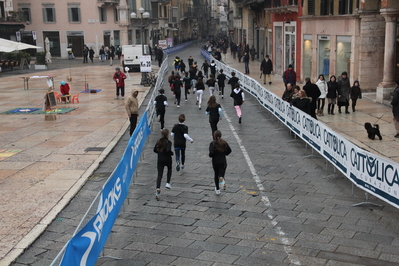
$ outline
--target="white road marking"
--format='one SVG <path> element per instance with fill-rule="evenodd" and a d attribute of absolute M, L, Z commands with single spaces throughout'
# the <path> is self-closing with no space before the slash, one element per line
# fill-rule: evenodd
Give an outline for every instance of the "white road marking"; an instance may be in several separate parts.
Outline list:
<path fill-rule="evenodd" d="M 267 207 L 272 207 L 269 199 L 265 194 L 264 190 L 265 190 L 259 177 L 247 152 L 245 148 L 242 144 L 242 142 L 235 129 L 229 117 L 226 112 L 222 112 L 241 150 L 249 168 L 251 172 L 252 176 L 256 183 L 262 197 L 262 200 Z M 275 226 L 278 222 L 273 219 L 273 215 L 270 212 L 270 208 L 266 209 L 266 213 L 272 224 L 275 232 L 280 236 L 284 245 L 284 249 L 287 255 L 290 262 L 295 265 L 301 265 L 300 261 L 294 258 L 293 257 L 291 246 L 291 241 L 285 237 L 286 234 L 282 231 L 281 227 Z"/>

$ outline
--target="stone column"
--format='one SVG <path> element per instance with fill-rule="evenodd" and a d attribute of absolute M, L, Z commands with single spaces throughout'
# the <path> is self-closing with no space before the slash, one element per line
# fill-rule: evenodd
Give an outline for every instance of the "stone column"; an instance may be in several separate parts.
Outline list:
<path fill-rule="evenodd" d="M 377 96 L 376 100 L 381 103 L 385 100 L 388 100 L 390 98 L 390 94 L 395 87 L 394 75 L 395 69 L 394 60 L 395 62 L 395 53 L 396 31 L 396 26 L 397 22 L 398 10 L 385 9 L 381 9 L 381 14 L 385 19 L 386 23 L 385 28 L 385 41 L 384 58 L 383 81 L 378 85 L 377 90 Z"/>
<path fill-rule="evenodd" d="M 117 8 L 118 9 L 119 19 L 120 34 L 121 42 L 121 46 L 124 45 L 128 45 L 128 35 L 129 21 L 130 16 L 129 12 L 129 8 L 127 5 L 127 4 L 126 0 L 120 0 L 119 5 Z"/>

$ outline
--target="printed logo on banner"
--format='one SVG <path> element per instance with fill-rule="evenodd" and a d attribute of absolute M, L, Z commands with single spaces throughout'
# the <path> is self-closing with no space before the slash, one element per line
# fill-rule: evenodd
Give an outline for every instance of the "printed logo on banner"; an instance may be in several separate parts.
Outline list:
<path fill-rule="evenodd" d="M 395 198 L 395 203 L 399 204 L 399 175 L 397 166 L 391 162 L 385 159 L 354 147 L 350 150 L 351 175 L 357 179 L 357 182 L 364 182 L 364 187 L 374 194 L 377 194 L 382 196 L 387 195 Z"/>
<path fill-rule="evenodd" d="M 287 118 L 286 123 L 292 131 L 293 130 L 296 134 L 300 135 L 301 121 L 301 115 L 299 111 L 291 106 L 288 106 L 287 109 Z"/>
<path fill-rule="evenodd" d="M 136 128 L 120 161 L 112 174 L 104 185 L 102 189 L 96 213 L 84 227 L 74 236 L 70 240 L 67 245 L 64 255 L 60 264 L 61 266 L 78 265 L 95 265 L 98 257 L 109 235 L 120 210 L 127 195 L 129 187 L 143 147 L 146 139 L 150 132 L 147 117 L 147 112 L 145 112 Z"/>
<path fill-rule="evenodd" d="M 287 102 L 284 101 L 280 98 L 276 96 L 275 96 L 273 101 L 274 103 L 274 112 L 277 118 L 284 123 L 285 123 L 286 119 L 285 111 L 286 105 Z"/>
<path fill-rule="evenodd" d="M 323 136 L 324 142 L 323 149 L 323 153 L 330 162 L 332 163 L 344 173 L 347 173 L 347 166 L 346 166 L 348 159 L 348 150 L 347 145 L 349 142 L 328 128 L 321 125 L 323 128 Z"/>
<path fill-rule="evenodd" d="M 321 131 L 318 122 L 312 118 L 307 115 L 303 115 L 302 118 L 302 130 L 303 128 L 302 135 L 303 139 L 305 140 L 311 145 L 318 151 L 320 152 L 321 150 L 320 144 L 321 142 Z"/>

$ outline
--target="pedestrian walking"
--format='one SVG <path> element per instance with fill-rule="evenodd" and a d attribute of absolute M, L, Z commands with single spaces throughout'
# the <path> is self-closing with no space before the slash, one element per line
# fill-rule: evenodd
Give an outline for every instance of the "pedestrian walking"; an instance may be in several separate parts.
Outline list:
<path fill-rule="evenodd" d="M 211 97 L 214 93 L 215 89 L 216 81 L 213 74 L 211 74 L 209 79 L 206 82 L 206 86 L 207 84 L 210 94 Z"/>
<path fill-rule="evenodd" d="M 69 44 L 67 48 L 68 55 L 68 59 L 75 59 L 73 51 L 73 47 L 72 44 Z"/>
<path fill-rule="evenodd" d="M 122 99 L 123 100 L 124 100 L 125 90 L 125 84 L 124 80 L 126 79 L 126 75 L 122 72 L 121 72 L 119 67 L 117 67 L 116 66 L 115 71 L 113 78 L 116 84 L 116 95 L 115 100 L 117 100 L 119 99 L 119 95 L 121 95 Z"/>
<path fill-rule="evenodd" d="M 89 52 L 89 57 L 92 63 L 93 63 L 94 53 L 95 55 L 94 49 L 93 51 L 92 47 L 90 47 Z"/>
<path fill-rule="evenodd" d="M 293 66 L 291 64 L 287 67 L 289 68 L 283 73 L 283 81 L 285 85 L 286 88 L 287 84 L 287 83 L 291 83 L 292 86 L 295 86 L 296 84 L 296 73 L 293 69 Z M 316 101 L 316 99 L 313 100 Z"/>
<path fill-rule="evenodd" d="M 231 72 L 231 77 L 228 82 L 228 84 L 232 85 L 231 86 L 231 91 L 234 92 L 232 91 L 236 88 L 236 84 L 239 83 L 239 79 L 236 77 L 236 73 L 235 72 Z"/>
<path fill-rule="evenodd" d="M 341 112 L 341 107 L 344 106 L 345 108 L 345 113 L 347 114 L 351 113 L 348 111 L 349 105 L 349 96 L 350 84 L 348 76 L 347 78 L 347 73 L 348 72 L 344 71 L 338 80 L 338 110 L 340 114 Z"/>
<path fill-rule="evenodd" d="M 356 108 L 357 99 L 361 99 L 362 97 L 361 89 L 360 86 L 359 81 L 356 80 L 351 88 L 349 92 L 352 103 L 352 111 L 354 112 L 356 111 L 355 106 Z"/>
<path fill-rule="evenodd" d="M 227 166 L 227 162 L 226 158 L 232 151 L 230 147 L 226 141 L 222 139 L 222 135 L 221 131 L 217 130 L 214 133 L 214 140 L 210 143 L 209 148 L 209 155 L 212 159 L 212 165 L 214 172 L 215 193 L 219 196 L 221 187 L 224 191 L 226 188 L 226 184 L 225 175 Z"/>
<path fill-rule="evenodd" d="M 396 87 L 394 90 L 393 94 L 393 98 L 391 102 L 393 115 L 393 120 L 396 131 L 396 135 L 393 137 L 398 138 L 399 138 L 399 80 L 396 80 Z"/>
<path fill-rule="evenodd" d="M 220 73 L 217 77 L 218 84 L 219 90 L 219 96 L 220 94 L 223 99 L 224 97 L 224 92 L 226 76 L 223 72 L 223 69 L 220 69 Z"/>
<path fill-rule="evenodd" d="M 257 53 L 255 48 L 253 44 L 250 49 L 251 60 L 254 61 L 255 57 L 255 56 Z"/>
<path fill-rule="evenodd" d="M 206 114 L 209 115 L 209 121 L 211 128 L 212 134 L 212 138 L 214 135 L 214 133 L 217 129 L 218 131 L 217 125 L 220 119 L 221 121 L 222 117 L 222 109 L 220 104 L 216 102 L 216 98 L 213 94 L 209 99 L 207 103 L 207 105 Z"/>
<path fill-rule="evenodd" d="M 156 109 L 157 119 L 161 124 L 161 130 L 164 129 L 164 123 L 165 123 L 164 119 L 166 110 L 166 106 L 168 106 L 168 104 L 166 96 L 163 94 L 165 93 L 164 89 L 160 89 L 159 91 L 160 95 L 159 95 L 155 98 L 154 103 Z"/>
<path fill-rule="evenodd" d="M 185 116 L 184 114 L 180 114 L 178 118 L 179 123 L 174 125 L 171 135 L 172 136 L 174 137 L 174 149 L 176 161 L 176 171 L 180 171 L 180 169 L 184 169 L 185 165 L 185 158 L 186 142 L 188 139 L 192 144 L 194 140 L 188 135 L 188 127 L 184 124 L 185 122 Z"/>
<path fill-rule="evenodd" d="M 325 99 L 328 91 L 328 87 L 323 74 L 320 74 L 316 84 L 318 86 L 320 93 L 320 95 L 318 99 L 317 100 L 317 115 L 322 116 L 324 115 L 324 113 Z"/>
<path fill-rule="evenodd" d="M 237 115 L 239 119 L 239 124 L 241 124 L 242 120 L 242 113 L 241 106 L 245 101 L 245 95 L 243 91 L 238 83 L 236 83 L 235 86 L 236 86 L 232 93 L 231 91 L 230 97 L 234 100 L 234 106 L 236 110 Z"/>
<path fill-rule="evenodd" d="M 114 65 L 113 64 L 113 62 L 115 55 L 115 48 L 112 44 L 109 48 L 108 53 L 108 58 L 110 62 L 110 66 Z"/>
<path fill-rule="evenodd" d="M 154 152 L 158 154 L 157 163 L 157 169 L 156 194 L 156 200 L 160 199 L 161 192 L 160 188 L 164 170 L 165 167 L 167 167 L 167 182 L 165 186 L 166 188 L 171 189 L 171 183 L 170 185 L 171 180 L 172 170 L 172 158 L 173 154 L 172 149 L 172 142 L 168 139 L 169 135 L 169 129 L 163 129 L 161 133 L 162 137 L 157 141 L 154 147 Z"/>
<path fill-rule="evenodd" d="M 328 101 L 328 114 L 334 115 L 334 108 L 336 103 L 336 99 L 338 94 L 338 84 L 335 76 L 333 74 L 330 78 L 329 82 L 327 82 L 328 91 L 326 96 Z"/>
<path fill-rule="evenodd" d="M 264 59 L 262 61 L 260 67 L 260 71 L 261 71 L 263 75 L 263 80 L 265 85 L 267 81 L 270 86 L 272 83 L 271 78 L 271 74 L 273 70 L 273 65 L 272 61 L 269 57 L 269 55 L 266 55 Z"/>
<path fill-rule="evenodd" d="M 100 50 L 99 51 L 100 59 L 103 63 L 105 59 L 105 50 L 104 46 L 101 46 Z"/>
<path fill-rule="evenodd" d="M 132 96 L 129 96 L 126 102 L 125 107 L 127 114 L 129 118 L 130 124 L 130 135 L 131 137 L 136 127 L 138 117 L 139 113 L 139 106 L 137 97 L 139 92 L 136 90 L 132 90 L 131 95 Z"/>

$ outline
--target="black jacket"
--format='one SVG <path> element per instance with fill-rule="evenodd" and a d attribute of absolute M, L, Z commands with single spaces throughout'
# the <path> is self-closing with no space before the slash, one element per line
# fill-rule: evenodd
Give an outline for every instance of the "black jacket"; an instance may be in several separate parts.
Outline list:
<path fill-rule="evenodd" d="M 310 99 L 308 98 L 298 98 L 300 97 L 293 99 L 291 103 L 292 103 L 292 105 L 296 107 L 306 113 L 310 115 L 311 103 Z"/>
<path fill-rule="evenodd" d="M 228 156 L 231 152 L 232 151 L 229 145 L 226 142 L 226 148 L 223 153 L 215 149 L 215 145 L 217 145 L 216 141 L 214 141 L 210 143 L 209 150 L 209 157 L 213 158 L 212 159 L 212 164 L 214 165 L 218 165 L 227 166 L 227 163 L 226 156 Z"/>
<path fill-rule="evenodd" d="M 161 141 L 159 140 L 158 140 L 155 146 L 153 151 L 158 154 L 158 157 L 157 162 L 160 163 L 171 163 L 173 154 L 172 149 L 172 145 L 171 141 L 167 140 L 166 149 L 160 152 L 157 151 L 157 144 Z"/>
<path fill-rule="evenodd" d="M 329 81 L 328 83 L 327 81 L 328 91 L 327 96 L 325 97 L 332 99 L 333 99 L 337 98 L 338 92 L 338 84 L 335 80 L 335 82 Z"/>
<path fill-rule="evenodd" d="M 271 74 L 271 73 L 273 70 L 273 64 L 271 60 L 269 59 L 267 62 L 264 58 L 262 62 L 261 61 L 260 70 L 261 70 L 263 74 Z"/>
<path fill-rule="evenodd" d="M 319 97 L 321 94 L 321 93 L 317 85 L 310 82 L 307 82 L 303 88 L 305 91 L 308 97 L 311 97 L 312 99 L 311 105 L 314 106 L 316 106 L 316 102 Z"/>

